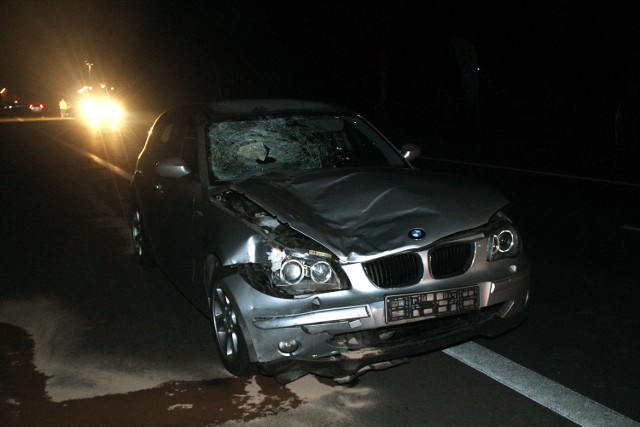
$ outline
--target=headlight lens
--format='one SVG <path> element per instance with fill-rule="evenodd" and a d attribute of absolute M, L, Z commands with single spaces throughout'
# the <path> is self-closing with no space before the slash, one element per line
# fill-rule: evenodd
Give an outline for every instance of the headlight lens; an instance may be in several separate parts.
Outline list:
<path fill-rule="evenodd" d="M 513 257 L 517 256 L 520 250 L 520 238 L 515 228 L 510 224 L 503 224 L 502 226 L 495 229 L 489 233 L 487 257 L 488 261 L 494 261 L 500 259 Z"/>
<path fill-rule="evenodd" d="M 348 280 L 335 272 L 341 270 L 337 262 L 330 254 L 314 250 L 306 250 L 283 248 L 272 248 L 269 257 L 271 264 L 271 272 L 270 277 L 272 286 L 276 287 L 279 291 L 283 291 L 288 295 L 293 296 L 313 293 L 334 291 L 348 288 Z"/>
<path fill-rule="evenodd" d="M 507 253 L 514 245 L 515 241 L 515 237 L 513 231 L 506 229 L 499 232 L 499 234 L 493 236 L 493 250 L 502 253 Z"/>
<path fill-rule="evenodd" d="M 285 283 L 289 285 L 294 285 L 300 282 L 305 276 L 305 266 L 299 261 L 294 259 L 290 259 L 283 263 L 280 270 L 280 279 Z"/>
<path fill-rule="evenodd" d="M 313 282 L 317 284 L 323 284 L 329 282 L 333 275 L 334 275 L 333 270 L 328 262 L 324 261 L 314 261 L 308 262 L 295 259 L 289 259 L 283 263 L 280 269 L 279 278 L 287 285 L 295 285 L 301 282 L 303 279 L 308 278 Z"/>
<path fill-rule="evenodd" d="M 320 261 L 312 265 L 310 269 L 310 276 L 314 282 L 319 283 L 324 283 L 328 282 L 331 278 L 333 274 L 331 267 L 328 263 L 324 261 Z"/>

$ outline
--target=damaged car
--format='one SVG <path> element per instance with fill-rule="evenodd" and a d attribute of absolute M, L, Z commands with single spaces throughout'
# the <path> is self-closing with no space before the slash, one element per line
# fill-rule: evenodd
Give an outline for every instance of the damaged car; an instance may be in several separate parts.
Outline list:
<path fill-rule="evenodd" d="M 508 201 L 498 192 L 468 178 L 416 169 L 409 163 L 420 151 L 411 145 L 398 150 L 363 117 L 343 107 L 319 102 L 284 100 L 238 100 L 185 105 L 165 111 L 153 124 L 138 160 L 131 186 L 131 226 L 135 256 L 143 265 L 156 265 L 192 304 L 210 317 L 215 345 L 226 370 L 235 375 L 266 374 L 284 383 L 310 373 L 345 382 L 368 370 L 384 368 L 406 361 L 408 357 L 483 336 L 496 336 L 520 324 L 525 318 L 529 295 L 530 270 L 518 230 L 503 210 Z"/>

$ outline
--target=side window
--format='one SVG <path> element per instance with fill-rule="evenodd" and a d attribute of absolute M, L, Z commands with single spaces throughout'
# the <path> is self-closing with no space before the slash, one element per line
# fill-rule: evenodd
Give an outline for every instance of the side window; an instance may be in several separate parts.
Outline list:
<path fill-rule="evenodd" d="M 177 135 L 177 125 L 175 120 L 166 120 L 155 126 L 159 126 L 156 131 L 155 127 L 153 132 L 157 134 L 153 148 L 153 150 L 158 159 L 161 159 L 172 156 L 172 146 L 174 145 L 174 141 Z"/>
<path fill-rule="evenodd" d="M 172 133 L 175 127 L 175 123 L 172 122 L 167 124 L 166 125 L 162 131 L 158 140 L 158 144 L 165 146 L 170 141 Z"/>
<path fill-rule="evenodd" d="M 183 159 L 186 163 L 189 169 L 194 172 L 194 176 L 198 177 L 197 134 L 198 124 L 196 118 L 192 112 L 177 110 L 170 115 L 164 117 L 162 121 L 157 123 L 153 130 L 155 139 L 154 138 L 153 150 L 155 157 L 159 160 L 172 157 L 177 157 Z"/>
<path fill-rule="evenodd" d="M 184 135 L 181 142 L 179 151 L 178 156 L 184 160 L 192 171 L 197 171 L 198 167 L 197 156 L 197 127 L 193 124 L 186 124 Z"/>

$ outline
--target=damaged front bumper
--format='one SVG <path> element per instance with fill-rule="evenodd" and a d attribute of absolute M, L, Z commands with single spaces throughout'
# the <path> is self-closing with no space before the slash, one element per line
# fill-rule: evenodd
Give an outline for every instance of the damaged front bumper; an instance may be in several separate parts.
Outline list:
<path fill-rule="evenodd" d="M 273 375 L 281 382 L 289 382 L 307 373 L 335 378 L 338 382 L 348 381 L 364 370 L 384 368 L 399 363 L 409 356 L 439 349 L 480 336 L 492 337 L 515 327 L 525 319 L 525 310 L 529 296 L 529 272 L 524 272 L 500 281 L 483 282 L 460 288 L 430 289 L 412 293 L 404 289 L 404 294 L 412 297 L 433 295 L 462 290 L 474 289 L 476 304 L 472 307 L 451 309 L 457 302 L 449 303 L 445 313 L 426 314 L 426 309 L 411 318 L 398 321 L 391 316 L 388 305 L 388 295 L 403 295 L 401 292 L 379 289 L 376 295 L 358 293 L 353 290 L 334 292 L 307 298 L 285 300 L 265 295 L 252 288 L 238 275 L 230 275 L 223 279 L 227 288 L 232 290 L 238 301 L 252 301 L 251 305 L 237 305 L 242 313 L 241 325 L 245 334 L 251 360 L 262 374 Z M 345 307 L 345 301 L 352 301 L 353 305 Z"/>
<path fill-rule="evenodd" d="M 462 319 L 454 326 L 444 324 L 432 333 L 418 334 L 387 345 L 368 347 L 356 350 L 347 350 L 336 355 L 312 360 L 286 359 L 257 365 L 262 374 L 276 376 L 279 382 L 286 383 L 296 379 L 305 374 L 309 373 L 333 378 L 337 383 L 347 383 L 365 371 L 384 369 L 405 362 L 408 357 L 448 347 L 478 337 L 493 337 L 514 328 L 524 321 L 526 317 L 526 312 L 522 311 L 505 319 L 499 317 L 494 311 L 490 314 L 481 314 L 474 318 Z M 437 320 L 428 320 L 424 322 L 437 322 Z"/>

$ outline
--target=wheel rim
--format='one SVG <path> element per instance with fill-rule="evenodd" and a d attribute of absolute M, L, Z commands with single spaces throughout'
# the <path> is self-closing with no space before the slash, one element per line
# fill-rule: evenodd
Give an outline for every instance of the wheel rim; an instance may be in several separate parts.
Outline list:
<path fill-rule="evenodd" d="M 133 215 L 131 232 L 133 241 L 134 251 L 137 256 L 142 256 L 142 231 L 140 215 L 139 211 L 135 210 Z"/>
<path fill-rule="evenodd" d="M 232 306 L 230 301 L 221 288 L 215 288 L 214 299 L 212 306 L 212 314 L 217 342 L 223 356 L 229 361 L 233 361 L 237 357 L 238 351 L 238 339 L 239 327 L 236 314 Z"/>

